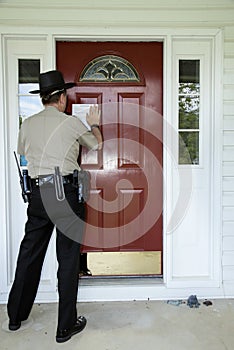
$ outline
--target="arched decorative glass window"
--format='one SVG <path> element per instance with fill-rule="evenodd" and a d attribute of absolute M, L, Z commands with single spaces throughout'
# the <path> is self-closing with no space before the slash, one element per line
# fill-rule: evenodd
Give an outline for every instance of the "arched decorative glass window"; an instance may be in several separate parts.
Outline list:
<path fill-rule="evenodd" d="M 114 82 L 140 82 L 139 75 L 133 65 L 129 62 L 123 58 L 118 56 L 112 55 L 105 55 L 96 58 L 87 64 L 81 73 L 79 81 L 82 82 L 109 82 L 107 83 Z"/>

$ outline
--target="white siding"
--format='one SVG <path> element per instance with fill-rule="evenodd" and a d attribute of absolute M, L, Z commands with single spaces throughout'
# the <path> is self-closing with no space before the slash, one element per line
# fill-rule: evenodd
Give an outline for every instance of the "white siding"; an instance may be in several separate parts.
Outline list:
<path fill-rule="evenodd" d="M 234 26 L 231 26 L 224 29 L 224 75 L 223 82 L 224 86 L 223 99 L 223 108 L 224 112 L 223 119 L 223 261 L 222 259 L 223 267 L 223 278 L 224 286 L 228 293 L 231 293 L 228 286 L 234 284 Z"/>
<path fill-rule="evenodd" d="M 39 2 L 31 0 L 22 1 L 18 0 L 5 0 L 1 6 L 5 10 L 0 12 L 0 20 L 14 26 L 25 25 L 36 25 L 39 27 L 50 26 L 87 26 L 113 26 L 117 27 L 121 26 L 132 27 L 147 26 L 156 27 L 178 27 L 182 28 L 187 27 L 210 27 L 233 24 L 233 0 L 197 0 L 193 1 L 181 0 L 169 0 L 165 1 L 157 0 L 120 0 L 116 1 L 102 0 L 97 1 L 89 0 L 71 0 L 67 1 L 61 0 L 53 1 L 42 0 Z M 46 7 L 46 11 L 42 10 Z"/>

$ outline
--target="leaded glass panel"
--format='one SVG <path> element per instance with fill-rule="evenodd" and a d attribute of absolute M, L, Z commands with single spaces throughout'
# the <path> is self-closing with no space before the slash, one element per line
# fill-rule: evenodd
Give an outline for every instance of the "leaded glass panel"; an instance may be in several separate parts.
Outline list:
<path fill-rule="evenodd" d="M 139 82 L 140 80 L 139 76 L 136 70 L 132 64 L 123 58 L 118 56 L 110 55 L 101 56 L 96 58 L 87 64 L 81 74 L 79 81 L 82 82 Z"/>

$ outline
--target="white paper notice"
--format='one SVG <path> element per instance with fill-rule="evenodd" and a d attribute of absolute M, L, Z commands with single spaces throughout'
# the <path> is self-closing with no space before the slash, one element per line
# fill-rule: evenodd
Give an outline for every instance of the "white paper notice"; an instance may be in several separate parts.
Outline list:
<path fill-rule="evenodd" d="M 72 115 L 73 115 L 79 118 L 84 125 L 90 130 L 92 129 L 90 127 L 86 120 L 86 115 L 89 111 L 90 106 L 96 106 L 93 104 L 73 104 L 72 107 Z"/>

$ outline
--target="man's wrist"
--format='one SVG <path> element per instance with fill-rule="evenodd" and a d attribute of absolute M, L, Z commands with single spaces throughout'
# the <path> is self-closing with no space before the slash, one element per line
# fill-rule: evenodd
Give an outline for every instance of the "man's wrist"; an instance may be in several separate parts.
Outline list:
<path fill-rule="evenodd" d="M 99 128 L 99 125 L 97 124 L 93 124 L 90 126 L 92 131 L 93 128 Z"/>

